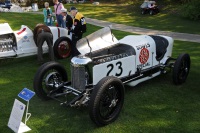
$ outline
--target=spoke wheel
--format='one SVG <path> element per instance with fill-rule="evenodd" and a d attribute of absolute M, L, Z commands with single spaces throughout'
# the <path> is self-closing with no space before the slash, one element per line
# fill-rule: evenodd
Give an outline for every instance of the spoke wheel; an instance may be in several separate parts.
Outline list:
<path fill-rule="evenodd" d="M 71 54 L 71 41 L 66 37 L 61 37 L 55 42 L 54 46 L 54 50 L 55 56 L 59 59 L 63 59 L 69 57 Z"/>
<path fill-rule="evenodd" d="M 190 67 L 190 56 L 187 54 L 181 54 L 177 59 L 174 65 L 173 74 L 173 80 L 174 84 L 178 85 L 184 83 L 186 80 L 189 73 Z"/>
<path fill-rule="evenodd" d="M 55 86 L 57 86 L 66 81 L 67 81 L 67 74 L 63 66 L 56 62 L 48 62 L 44 64 L 43 64 L 38 70 L 35 75 L 33 85 L 34 91 L 35 91 L 37 96 L 43 100 L 47 100 L 51 98 L 48 97 L 49 92 L 55 89 Z"/>
<path fill-rule="evenodd" d="M 63 82 L 63 78 L 57 70 L 51 69 L 47 72 L 46 73 L 43 77 L 44 77 L 43 82 L 42 81 L 43 86 L 42 88 L 46 89 L 46 91 L 45 89 L 46 93 L 48 93 L 53 90 L 55 89 L 53 88 L 57 85 L 59 85 Z"/>
<path fill-rule="evenodd" d="M 90 116 L 93 121 L 99 126 L 103 126 L 108 124 L 116 120 L 118 117 L 123 105 L 124 99 L 124 88 L 123 84 L 118 78 L 112 77 L 105 77 L 95 86 L 94 90 L 91 95 L 90 105 L 89 106 L 90 112 Z"/>

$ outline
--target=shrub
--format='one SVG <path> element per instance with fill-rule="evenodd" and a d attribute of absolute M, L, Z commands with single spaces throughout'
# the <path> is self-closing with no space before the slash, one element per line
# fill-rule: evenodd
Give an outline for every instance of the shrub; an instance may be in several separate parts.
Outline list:
<path fill-rule="evenodd" d="M 26 5 L 27 6 L 31 6 L 32 3 L 37 3 L 39 8 L 44 8 L 44 2 L 48 2 L 51 7 L 53 4 L 53 0 L 27 0 Z"/>
<path fill-rule="evenodd" d="M 193 1 L 189 2 L 188 3 L 183 5 L 181 9 L 181 12 L 182 16 L 193 20 L 200 20 L 200 7 L 199 9 L 200 5 L 200 1 L 198 0 L 191 0 Z"/>

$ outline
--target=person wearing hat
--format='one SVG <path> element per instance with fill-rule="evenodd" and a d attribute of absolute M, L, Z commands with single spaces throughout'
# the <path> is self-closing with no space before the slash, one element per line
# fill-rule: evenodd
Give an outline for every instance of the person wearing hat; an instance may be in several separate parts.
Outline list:
<path fill-rule="evenodd" d="M 73 20 L 71 16 L 67 14 L 67 9 L 63 8 L 61 10 L 61 14 L 63 17 L 64 22 L 65 24 L 64 28 L 67 28 L 69 32 L 70 31 L 72 30 Z"/>
<path fill-rule="evenodd" d="M 76 7 L 71 7 L 70 10 L 73 20 L 73 24 L 71 32 L 72 32 L 72 57 L 75 56 L 79 55 L 80 54 L 76 47 L 76 44 L 78 40 L 82 38 L 83 33 L 87 32 L 86 31 L 86 22 L 84 16 L 79 12 L 78 11 Z"/>

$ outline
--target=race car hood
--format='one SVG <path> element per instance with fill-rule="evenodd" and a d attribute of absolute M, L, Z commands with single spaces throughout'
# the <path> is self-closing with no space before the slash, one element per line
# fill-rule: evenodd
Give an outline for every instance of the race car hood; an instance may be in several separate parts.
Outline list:
<path fill-rule="evenodd" d="M 79 52 L 83 55 L 87 54 L 87 53 L 102 49 L 118 43 L 118 41 L 114 35 L 112 33 L 110 27 L 105 27 L 81 39 L 77 42 L 76 46 Z"/>
<path fill-rule="evenodd" d="M 8 23 L 2 23 L 4 24 L 0 24 L 0 35 L 11 33 L 13 33 L 13 31 L 9 25 Z"/>

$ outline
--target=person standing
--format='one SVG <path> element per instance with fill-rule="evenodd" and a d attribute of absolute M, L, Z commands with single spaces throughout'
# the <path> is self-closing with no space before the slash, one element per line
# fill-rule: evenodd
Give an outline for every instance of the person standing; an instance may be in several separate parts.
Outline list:
<path fill-rule="evenodd" d="M 49 3 L 47 2 L 44 3 L 45 8 L 43 10 L 44 19 L 44 23 L 48 26 L 52 26 L 53 22 L 52 15 L 52 10 L 53 9 L 49 8 Z"/>
<path fill-rule="evenodd" d="M 65 29 L 66 27 L 68 31 L 71 31 L 72 30 L 73 20 L 71 16 L 69 14 L 68 16 L 67 9 L 63 8 L 62 10 L 61 8 L 61 14 L 63 17 L 63 19 L 65 23 Z"/>
<path fill-rule="evenodd" d="M 80 54 L 76 47 L 76 44 L 78 40 L 82 38 L 83 33 L 87 32 L 86 31 L 86 22 L 84 16 L 79 12 L 78 11 L 76 7 L 71 7 L 70 10 L 71 14 L 73 17 L 73 24 L 71 32 L 72 32 L 72 57 L 75 56 L 79 55 Z"/>
<path fill-rule="evenodd" d="M 65 27 L 68 31 L 68 35 L 70 35 L 70 39 L 72 39 L 72 33 L 70 31 L 72 30 L 73 20 L 71 16 L 69 14 L 68 16 L 67 9 L 64 8 L 62 9 L 61 10 L 62 13 L 61 14 L 63 17 L 63 19 L 65 23 Z"/>
<path fill-rule="evenodd" d="M 35 42 L 38 48 L 38 63 L 41 64 L 44 62 L 43 56 L 41 55 L 43 55 L 43 51 L 42 47 L 44 42 L 46 41 L 49 48 L 49 56 L 50 60 L 54 61 L 52 60 L 54 60 L 53 45 L 53 36 L 51 31 L 49 27 L 43 24 L 37 24 L 33 31 L 34 39 Z"/>
<path fill-rule="evenodd" d="M 64 8 L 63 4 L 61 3 L 57 0 L 53 0 L 54 4 L 54 8 L 57 22 L 58 23 L 58 27 L 63 27 L 64 29 L 65 25 L 65 24 L 63 20 L 63 16 L 61 14 L 61 9 Z"/>

